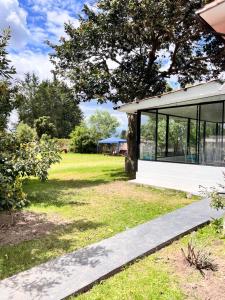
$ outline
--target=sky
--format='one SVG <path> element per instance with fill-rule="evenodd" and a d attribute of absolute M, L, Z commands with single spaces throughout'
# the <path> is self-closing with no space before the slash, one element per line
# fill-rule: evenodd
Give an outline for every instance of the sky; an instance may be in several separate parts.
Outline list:
<path fill-rule="evenodd" d="M 15 67 L 17 72 L 16 77 L 22 79 L 25 73 L 30 72 L 34 72 L 43 80 L 52 78 L 51 69 L 53 68 L 49 60 L 49 54 L 51 50 L 46 44 L 46 40 L 57 43 L 60 37 L 64 36 L 64 23 L 70 21 L 77 27 L 79 24 L 78 15 L 82 12 L 82 8 L 84 4 L 94 7 L 95 0 L 0 0 L 0 31 L 5 28 L 10 26 L 12 35 L 8 49 L 10 59 Z M 112 115 L 117 117 L 120 123 L 119 131 L 127 128 L 127 118 L 125 114 L 113 110 L 113 106 L 110 102 L 99 106 L 94 100 L 88 103 L 82 103 L 80 106 L 86 118 L 93 114 L 96 109 L 103 110 L 108 110 Z M 16 113 L 14 112 L 10 121 L 16 121 Z"/>

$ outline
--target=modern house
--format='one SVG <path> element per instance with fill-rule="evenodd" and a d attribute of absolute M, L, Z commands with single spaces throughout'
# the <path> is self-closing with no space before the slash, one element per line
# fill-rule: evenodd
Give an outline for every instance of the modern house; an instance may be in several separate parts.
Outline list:
<path fill-rule="evenodd" d="M 118 108 L 119 111 L 138 115 L 137 133 L 138 153 L 138 169 L 135 182 L 138 183 L 186 191 L 197 194 L 200 190 L 199 186 L 210 187 L 225 183 L 223 172 L 225 172 L 225 84 L 218 80 L 214 80 L 209 82 L 192 86 L 182 89 L 128 104 L 123 105 Z"/>

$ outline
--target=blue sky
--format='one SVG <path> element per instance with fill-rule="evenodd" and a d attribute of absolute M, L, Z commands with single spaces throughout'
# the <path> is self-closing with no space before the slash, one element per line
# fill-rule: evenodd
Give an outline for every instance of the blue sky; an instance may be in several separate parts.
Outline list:
<path fill-rule="evenodd" d="M 79 26 L 78 16 L 82 11 L 83 4 L 86 4 L 94 8 L 95 0 L 0 0 L 0 30 L 9 26 L 11 27 L 12 36 L 9 47 L 9 57 L 16 68 L 17 72 L 16 77 L 22 79 L 25 72 L 34 72 L 42 79 L 52 79 L 51 71 L 52 67 L 48 55 L 51 50 L 44 41 L 49 40 L 56 43 L 60 37 L 64 35 L 64 23 L 70 21 L 76 26 Z M 125 114 L 114 111 L 112 103 L 107 103 L 103 105 L 99 105 L 94 101 L 87 103 L 82 103 L 81 107 L 87 119 L 97 109 L 102 109 L 107 110 L 113 115 L 117 117 L 120 123 L 120 130 L 127 128 L 127 119 Z M 16 118 L 15 114 L 13 116 L 13 122 Z"/>

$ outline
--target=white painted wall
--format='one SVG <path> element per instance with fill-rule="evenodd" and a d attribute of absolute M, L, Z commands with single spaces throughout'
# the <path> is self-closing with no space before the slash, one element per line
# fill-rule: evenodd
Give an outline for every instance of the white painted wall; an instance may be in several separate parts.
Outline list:
<path fill-rule="evenodd" d="M 221 184 L 225 184 L 225 180 L 223 174 L 225 172 L 225 168 L 219 167 L 199 165 L 183 164 L 163 162 L 146 161 L 138 160 L 138 171 L 136 175 L 136 180 L 133 181 L 136 183 L 145 184 L 154 186 L 174 189 L 189 192 L 195 194 L 199 194 L 200 190 L 199 186 L 210 187 L 215 187 Z"/>

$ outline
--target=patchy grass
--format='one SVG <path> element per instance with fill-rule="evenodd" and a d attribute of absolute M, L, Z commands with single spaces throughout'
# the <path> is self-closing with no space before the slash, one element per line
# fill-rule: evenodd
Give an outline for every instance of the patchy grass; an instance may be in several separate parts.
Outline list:
<path fill-rule="evenodd" d="M 225 241 L 216 231 L 213 224 L 210 225 L 198 230 L 197 232 L 186 236 L 180 240 L 161 250 L 156 253 L 145 258 L 133 264 L 120 273 L 106 280 L 95 286 L 88 292 L 76 297 L 71 297 L 70 300 L 102 300 L 106 299 L 115 300 L 140 300 L 144 299 L 159 300 L 174 300 L 178 299 L 199 300 L 211 299 L 216 300 L 224 300 L 225 290 L 224 280 L 225 276 Z M 184 260 L 181 252 L 181 248 L 186 247 L 190 239 L 194 239 L 197 245 L 205 250 L 210 251 L 218 266 L 218 271 L 214 272 L 210 271 L 206 272 L 204 277 L 196 269 L 189 267 Z"/>
<path fill-rule="evenodd" d="M 77 249 L 111 236 L 128 228 L 142 223 L 190 203 L 196 199 L 187 199 L 185 193 L 155 189 L 148 187 L 132 185 L 127 182 L 127 178 L 124 172 L 124 157 L 111 157 L 100 155 L 65 154 L 61 163 L 54 166 L 50 172 L 49 180 L 45 184 L 35 179 L 24 181 L 24 187 L 32 204 L 26 209 L 33 213 L 40 213 L 45 215 L 46 220 L 62 220 L 47 234 L 37 238 L 31 235 L 30 240 L 24 241 L 16 245 L 3 245 L 0 249 L 0 279 L 4 278 L 63 254 Z M 166 276 L 161 279 L 167 283 Z M 168 280 L 168 289 L 171 284 Z M 68 224 L 62 225 L 63 222 Z"/>

